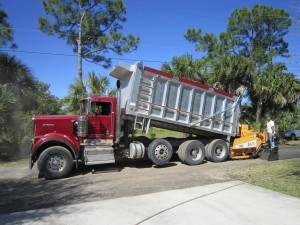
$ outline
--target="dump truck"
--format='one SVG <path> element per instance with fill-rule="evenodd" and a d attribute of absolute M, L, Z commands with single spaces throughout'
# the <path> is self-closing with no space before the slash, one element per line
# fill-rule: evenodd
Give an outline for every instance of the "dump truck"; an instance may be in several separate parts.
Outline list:
<path fill-rule="evenodd" d="M 121 62 L 110 72 L 110 76 L 117 79 L 117 97 L 92 95 L 80 101 L 80 115 L 42 115 L 33 117 L 34 131 L 29 163 L 31 169 L 36 162 L 41 175 L 47 179 L 56 179 L 66 177 L 72 170 L 74 162 L 77 168 L 80 162 L 86 165 L 92 165 L 114 163 L 122 157 L 127 157 L 131 159 L 137 159 L 147 157 L 156 165 L 163 165 L 168 163 L 173 155 L 177 153 L 181 162 L 190 165 L 200 165 L 205 159 L 215 162 L 223 162 L 229 158 L 235 159 L 256 157 L 264 146 L 267 140 L 265 133 L 249 129 L 248 125 L 239 125 L 240 105 L 240 98 L 222 90 L 212 88 L 197 82 L 148 67 L 139 62 L 132 65 Z M 147 133 L 150 127 L 161 128 L 186 133 L 185 137 L 180 138 L 166 137 L 152 140 L 143 135 L 139 136 L 132 135 L 133 131 L 140 130 L 142 134 Z"/>

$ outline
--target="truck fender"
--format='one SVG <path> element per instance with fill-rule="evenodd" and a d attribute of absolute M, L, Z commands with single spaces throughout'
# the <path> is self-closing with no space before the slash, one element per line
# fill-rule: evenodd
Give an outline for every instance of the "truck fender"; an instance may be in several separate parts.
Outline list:
<path fill-rule="evenodd" d="M 75 142 L 68 137 L 62 134 L 54 133 L 55 134 L 51 133 L 53 134 L 48 134 L 45 136 L 41 138 L 36 142 L 33 145 L 31 151 L 31 153 L 35 155 L 36 159 L 37 159 L 40 154 L 47 148 L 52 146 L 57 145 L 63 146 L 70 150 L 70 151 L 74 158 L 78 158 L 77 157 L 79 154 L 79 142 Z"/>

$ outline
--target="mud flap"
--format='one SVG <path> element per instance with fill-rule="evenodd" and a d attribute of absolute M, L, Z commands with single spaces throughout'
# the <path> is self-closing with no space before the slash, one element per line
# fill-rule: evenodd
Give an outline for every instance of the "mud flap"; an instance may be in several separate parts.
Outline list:
<path fill-rule="evenodd" d="M 29 166 L 30 171 L 33 167 L 34 163 L 33 162 L 32 155 L 31 153 L 28 160 Z"/>

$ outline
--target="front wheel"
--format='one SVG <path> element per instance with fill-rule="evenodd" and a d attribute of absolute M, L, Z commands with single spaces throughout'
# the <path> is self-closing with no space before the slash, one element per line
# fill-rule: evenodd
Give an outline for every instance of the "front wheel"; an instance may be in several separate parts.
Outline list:
<path fill-rule="evenodd" d="M 149 158 L 154 164 L 159 165 L 163 165 L 169 162 L 173 154 L 173 149 L 171 145 L 167 140 L 163 139 L 157 139 L 153 141 L 152 141 L 149 146 L 147 150 L 147 154 Z"/>
<path fill-rule="evenodd" d="M 59 146 L 52 146 L 43 151 L 40 156 L 37 164 L 39 171 L 45 178 L 46 179 L 59 179 L 67 176 L 72 171 L 73 165 L 73 158 L 71 154 L 66 148 Z"/>

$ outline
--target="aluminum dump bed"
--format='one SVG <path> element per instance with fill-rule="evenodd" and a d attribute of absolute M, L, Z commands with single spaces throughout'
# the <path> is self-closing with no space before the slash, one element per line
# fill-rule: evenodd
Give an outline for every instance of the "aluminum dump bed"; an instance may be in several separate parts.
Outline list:
<path fill-rule="evenodd" d="M 230 136 L 235 136 L 237 131 L 238 119 L 240 107 L 239 98 L 221 90 L 214 89 L 194 81 L 179 77 L 154 69 L 147 67 L 143 67 L 140 62 L 133 65 L 120 62 L 110 73 L 110 75 L 120 80 L 122 117 L 129 118 L 134 121 L 136 127 L 140 126 L 141 129 L 147 130 L 150 126 L 160 127 L 209 137 L 221 135 Z"/>

